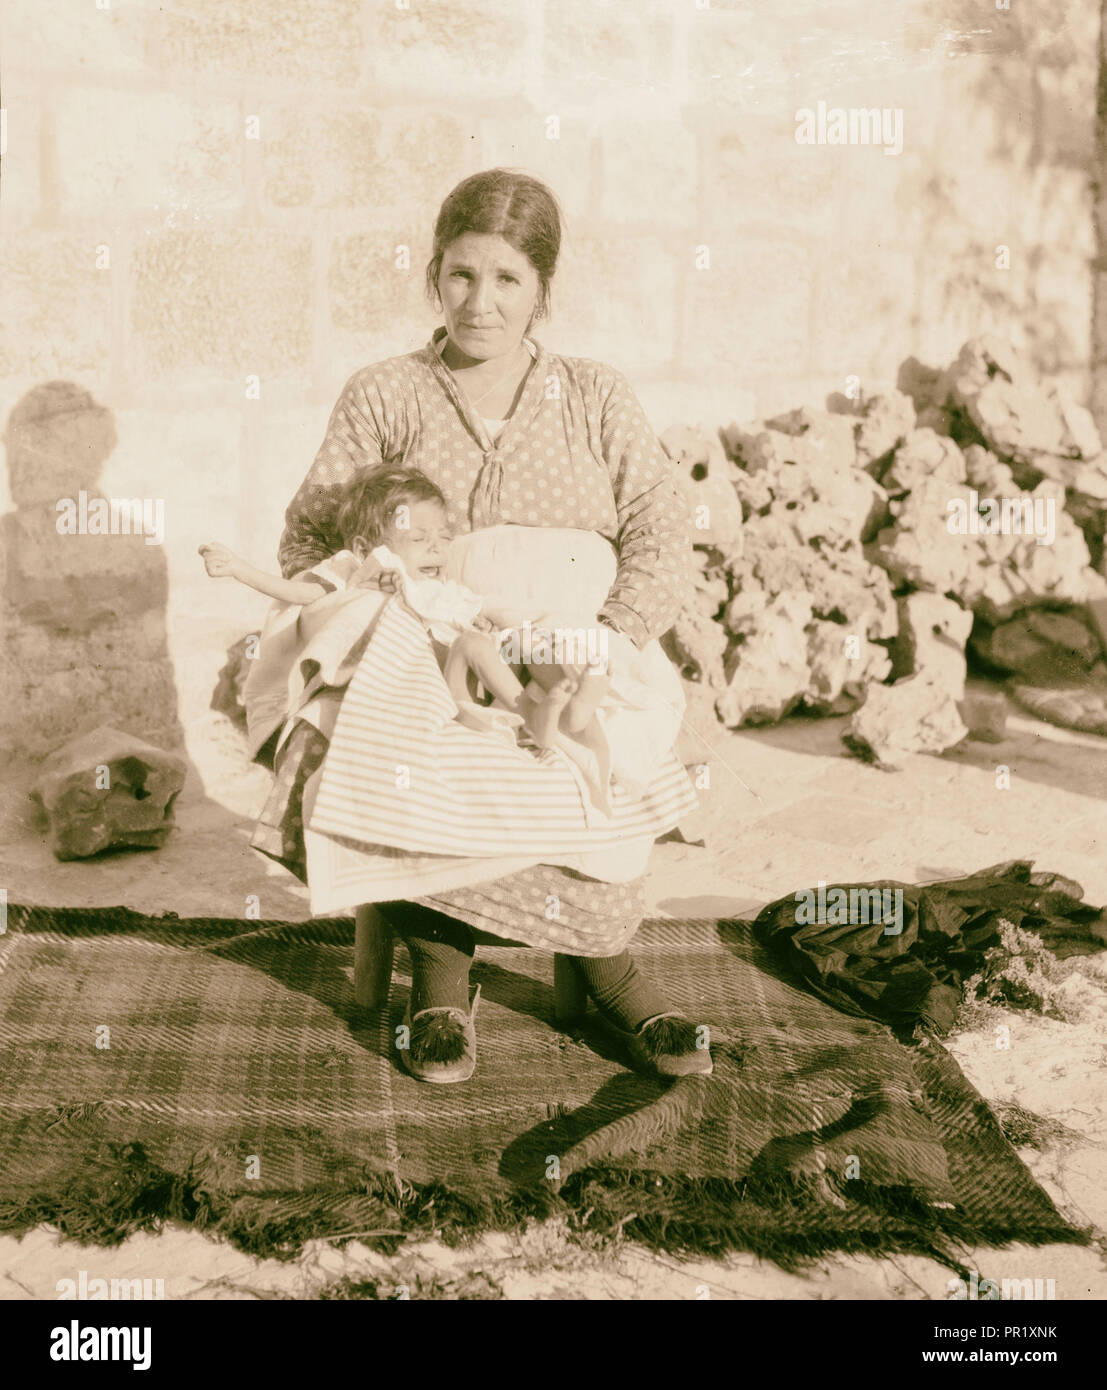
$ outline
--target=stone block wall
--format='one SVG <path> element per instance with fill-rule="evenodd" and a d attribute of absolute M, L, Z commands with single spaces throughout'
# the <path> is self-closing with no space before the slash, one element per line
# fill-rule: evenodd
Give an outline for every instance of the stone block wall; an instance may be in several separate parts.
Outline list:
<path fill-rule="evenodd" d="M 168 592 L 160 655 L 149 601 L 131 651 L 122 617 L 112 664 L 86 679 L 63 603 L 54 634 L 72 644 L 48 714 L 36 709 L 27 675 L 13 675 L 11 642 L 0 670 L 0 744 L 46 747 L 65 723 L 91 726 L 134 685 L 133 664 L 168 661 L 179 707 L 151 715 L 144 732 L 166 736 L 204 711 L 224 646 L 262 616 L 265 600 L 205 578 L 195 547 L 212 537 L 272 564 L 284 507 L 308 467 L 341 384 L 361 364 L 420 346 L 437 321 L 421 291 L 433 220 L 440 200 L 462 176 L 496 164 L 525 168 L 550 183 L 564 204 L 568 234 L 544 341 L 555 350 L 608 360 L 630 376 L 659 432 L 677 419 L 712 427 L 822 400 L 855 376 L 866 393 L 891 385 L 905 356 L 946 363 L 968 335 L 995 330 L 1027 348 L 1040 368 L 1088 396 L 1092 276 L 1091 184 L 1098 7 L 1091 1 L 969 0 L 759 4 L 725 0 L 35 0 L 7 0 L 0 12 L 0 91 L 6 146 L 0 158 L 0 430 L 12 469 L 12 423 L 33 390 L 58 379 L 87 394 L 90 439 L 107 411 L 115 436 L 89 485 L 110 496 L 162 499 L 166 538 L 155 554 Z M 827 106 L 900 111 L 903 150 L 796 143 L 797 110 Z M 44 522 L 8 482 L 8 565 L 24 583 L 10 538 Z M 19 650 L 38 651 L 51 627 L 16 607 L 5 614 L 16 631 L 40 623 Z M 121 587 L 142 570 L 117 547 Z M 82 453 L 69 426 L 46 431 Z"/>

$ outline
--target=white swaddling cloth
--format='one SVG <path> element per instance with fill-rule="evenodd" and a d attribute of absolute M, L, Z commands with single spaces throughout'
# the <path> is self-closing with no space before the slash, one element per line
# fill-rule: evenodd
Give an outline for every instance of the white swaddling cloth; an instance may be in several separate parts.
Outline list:
<path fill-rule="evenodd" d="M 435 640 L 448 645 L 462 631 L 471 627 L 474 620 L 482 610 L 482 597 L 453 579 L 416 578 L 409 573 L 400 558 L 386 546 L 380 544 L 370 554 L 384 569 L 398 573 L 405 603 L 426 622 L 428 629 Z"/>

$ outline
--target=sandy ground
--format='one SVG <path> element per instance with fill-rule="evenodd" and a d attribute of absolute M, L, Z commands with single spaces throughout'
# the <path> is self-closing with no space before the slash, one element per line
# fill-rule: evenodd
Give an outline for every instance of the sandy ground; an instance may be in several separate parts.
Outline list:
<path fill-rule="evenodd" d="M 967 873 L 1011 858 L 1024 858 L 1077 879 L 1091 902 L 1107 903 L 1107 740 L 1065 732 L 1013 713 L 1003 744 L 967 743 L 943 757 L 918 757 L 899 773 L 883 773 L 844 756 L 839 739 L 844 720 L 790 720 L 774 728 L 729 735 L 702 713 L 690 716 L 683 755 L 710 768 L 699 827 L 707 848 L 675 843 L 657 846 L 650 883 L 653 911 L 663 915 L 751 915 L 766 901 L 813 882 L 890 877 L 913 882 Z M 389 1258 L 352 1243 L 343 1250 L 314 1241 L 295 1262 L 259 1261 L 187 1229 L 134 1237 L 116 1250 L 81 1247 L 42 1227 L 19 1240 L 0 1236 L 0 1299 L 55 1299 L 58 1279 L 160 1277 L 167 1299 L 311 1298 L 336 1280 L 373 1281 L 381 1297 L 503 1297 L 513 1299 L 947 1299 L 949 1271 L 928 1259 L 833 1256 L 793 1275 L 748 1255 L 696 1262 L 648 1252 L 626 1239 L 599 1249 L 546 1222 L 520 1236 L 488 1235 L 454 1251 L 435 1240 L 411 1241 Z M 1065 990 L 1067 1022 L 1022 1012 L 981 1010 L 951 1040 L 952 1050 L 974 1084 L 997 1107 L 1017 1105 L 1050 1123 L 1019 1154 L 1068 1218 L 1097 1231 L 1093 1246 L 977 1250 L 965 1262 L 988 1279 L 1052 1279 L 1056 1299 L 1104 1298 L 1107 1294 L 1107 963 L 1106 954 L 1073 962 Z M 243 914 L 249 894 L 260 896 L 262 917 L 300 919 L 308 916 L 305 891 L 247 847 L 252 819 L 267 789 L 267 774 L 246 764 L 239 735 L 214 713 L 189 729 L 189 753 L 197 774 L 181 800 L 178 832 L 156 854 L 118 854 L 88 863 L 57 864 L 26 811 L 24 788 L 11 779 L 3 795 L 0 873 L 12 903 L 125 905 L 139 911 L 218 916 Z M 1000 766 L 1010 769 L 1010 787 L 997 787 Z"/>

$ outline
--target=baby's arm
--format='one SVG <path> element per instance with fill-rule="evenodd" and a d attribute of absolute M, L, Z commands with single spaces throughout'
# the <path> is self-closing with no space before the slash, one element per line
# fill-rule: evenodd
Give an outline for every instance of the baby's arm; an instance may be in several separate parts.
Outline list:
<path fill-rule="evenodd" d="M 324 595 L 325 589 L 318 583 L 308 580 L 287 580 L 257 569 L 222 545 L 214 542 L 200 546 L 199 552 L 203 558 L 208 575 L 212 577 L 231 577 L 260 593 L 290 604 L 307 605 Z"/>

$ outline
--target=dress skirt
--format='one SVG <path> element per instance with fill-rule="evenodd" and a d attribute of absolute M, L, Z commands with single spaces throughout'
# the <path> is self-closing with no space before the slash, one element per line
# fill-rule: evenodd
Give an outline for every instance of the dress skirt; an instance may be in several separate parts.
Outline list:
<path fill-rule="evenodd" d="M 627 947 L 642 921 L 645 910 L 644 876 L 628 882 L 608 883 L 553 866 L 538 865 L 497 880 L 413 900 L 464 923 L 478 931 L 503 940 L 562 953 L 596 957 L 615 956 Z M 251 841 L 252 845 L 307 883 L 303 807 L 311 779 L 318 776 L 329 744 L 325 734 L 305 719 L 296 724 L 277 753 L 274 765 L 275 780 Z"/>

